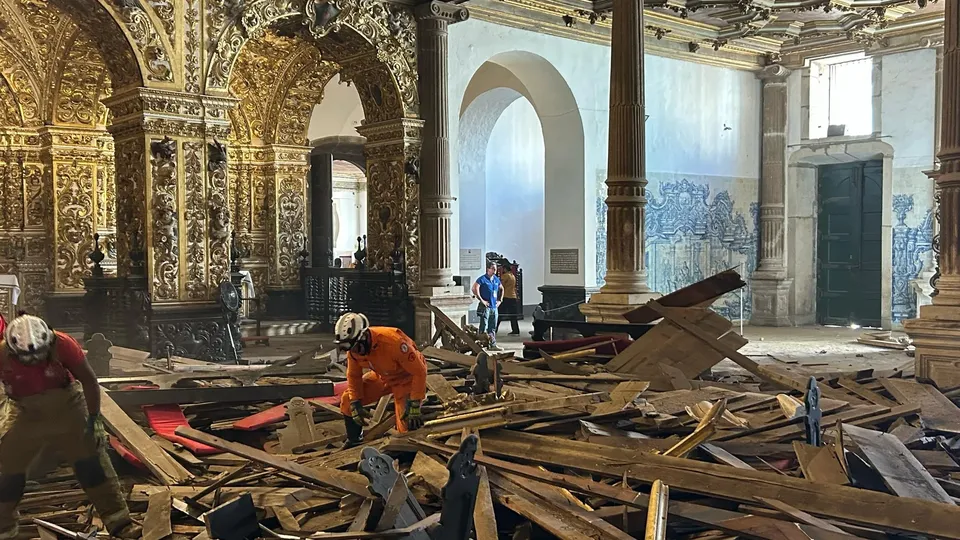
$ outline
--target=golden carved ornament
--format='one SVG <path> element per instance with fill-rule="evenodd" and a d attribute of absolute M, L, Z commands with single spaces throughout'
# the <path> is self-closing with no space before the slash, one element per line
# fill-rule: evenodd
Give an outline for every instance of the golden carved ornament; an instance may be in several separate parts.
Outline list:
<path fill-rule="evenodd" d="M 183 142 L 184 173 L 184 204 L 183 211 L 185 254 L 184 262 L 185 272 L 184 287 L 187 299 L 196 300 L 206 299 L 208 293 L 206 279 L 206 240 L 205 219 L 207 203 L 204 182 L 204 151 L 202 142 Z M 161 201 L 155 201 L 156 206 Z"/>
<path fill-rule="evenodd" d="M 207 74 L 207 87 L 212 90 L 228 88 L 235 62 L 247 41 L 262 36 L 268 28 L 283 24 L 304 27 L 314 40 L 326 59 L 343 65 L 342 61 L 355 57 L 363 50 L 370 51 L 368 57 L 386 67 L 389 76 L 382 82 L 391 87 L 380 88 L 383 94 L 399 94 L 402 105 L 400 113 L 393 116 L 415 116 L 418 111 L 415 27 L 412 16 L 404 10 L 393 11 L 377 0 L 334 0 L 335 6 L 340 9 L 339 15 L 323 27 L 316 26 L 318 0 L 260 0 L 242 4 L 242 11 L 233 17 L 227 17 L 225 11 L 215 16 L 223 19 L 223 26 L 216 40 Z M 322 39 L 331 32 L 337 32 L 338 40 Z"/>
<path fill-rule="evenodd" d="M 201 0 L 184 0 L 185 29 L 184 34 L 184 91 L 188 93 L 200 93 L 202 72 L 201 59 L 201 53 L 203 46 L 201 32 Z"/>
<path fill-rule="evenodd" d="M 208 207 L 210 218 L 208 229 L 210 241 L 210 261 L 208 287 L 210 296 L 215 295 L 220 283 L 230 280 L 230 247 L 231 215 L 228 202 L 229 198 L 227 150 L 225 146 L 215 139 L 213 143 L 207 144 L 207 166 L 208 174 L 207 179 Z"/>
<path fill-rule="evenodd" d="M 174 80 L 174 72 L 171 62 L 171 56 L 147 12 L 138 3 L 120 2 L 117 8 L 120 15 L 120 20 L 133 40 L 141 56 L 149 80 L 164 82 L 170 82 Z"/>
<path fill-rule="evenodd" d="M 151 144 L 152 182 L 152 237 L 153 275 L 152 300 L 157 301 L 166 301 L 179 299 L 179 236 L 177 158 L 178 152 L 177 141 L 167 137 L 162 140 L 153 140 Z"/>
<path fill-rule="evenodd" d="M 58 290 L 76 290 L 83 289 L 83 278 L 86 272 L 86 255 L 93 250 L 93 235 L 95 231 L 95 165 L 91 163 L 75 164 L 54 163 L 55 198 L 54 237 L 56 259 L 55 274 L 55 285 Z"/>
<path fill-rule="evenodd" d="M 56 12 L 72 14 L 71 19 L 83 29 L 86 35 L 95 42 L 104 59 L 112 81 L 116 88 L 126 88 L 143 86 L 143 73 L 149 73 L 145 66 L 142 70 L 140 58 L 144 59 L 143 63 L 144 67 L 152 56 L 136 39 L 132 44 L 120 28 L 121 23 L 134 35 L 134 31 L 123 20 L 117 0 L 19 0 L 22 2 L 51 7 Z M 101 1 L 110 5 L 105 7 Z"/>
<path fill-rule="evenodd" d="M 117 176 L 123 180 L 116 185 L 117 199 L 117 226 L 118 234 L 117 245 L 118 273 L 122 276 L 129 275 L 131 247 L 141 251 L 146 241 L 144 217 L 146 210 L 145 150 L 143 140 L 131 139 L 115 143 L 116 159 L 115 165 Z M 140 245 L 134 246 L 130 244 L 135 240 Z"/>
<path fill-rule="evenodd" d="M 296 287 L 300 282 L 298 255 L 305 245 L 306 233 L 306 169 L 293 168 L 278 173 L 276 183 L 276 232 L 276 255 L 278 284 L 285 287 Z"/>

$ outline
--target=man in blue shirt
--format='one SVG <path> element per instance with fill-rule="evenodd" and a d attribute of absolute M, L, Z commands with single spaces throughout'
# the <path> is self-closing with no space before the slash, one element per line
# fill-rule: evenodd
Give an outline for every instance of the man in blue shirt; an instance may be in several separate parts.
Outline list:
<path fill-rule="evenodd" d="M 485 274 L 480 276 L 472 286 L 472 294 L 481 301 L 477 311 L 480 316 L 479 332 L 486 332 L 490 338 L 490 349 L 499 350 L 496 344 L 497 308 L 499 300 L 503 293 L 503 288 L 499 278 L 496 274 L 496 263 L 488 260 Z"/>

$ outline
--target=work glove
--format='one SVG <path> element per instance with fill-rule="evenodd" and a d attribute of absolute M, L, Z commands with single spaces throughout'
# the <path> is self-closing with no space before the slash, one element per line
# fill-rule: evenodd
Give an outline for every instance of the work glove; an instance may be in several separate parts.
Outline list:
<path fill-rule="evenodd" d="M 372 416 L 362 404 L 360 400 L 351 402 L 351 407 L 352 413 L 351 417 L 354 422 L 362 427 L 366 427 L 368 424 L 368 420 L 372 418 Z"/>
<path fill-rule="evenodd" d="M 97 443 L 98 446 L 102 446 L 106 442 L 107 438 L 106 430 L 105 430 L 102 417 L 99 413 L 89 414 L 88 417 L 87 424 L 85 433 L 88 437 L 92 437 Z"/>
<path fill-rule="evenodd" d="M 416 430 L 422 427 L 424 423 L 421 410 L 421 400 L 407 399 L 405 418 L 407 423 L 408 430 Z"/>

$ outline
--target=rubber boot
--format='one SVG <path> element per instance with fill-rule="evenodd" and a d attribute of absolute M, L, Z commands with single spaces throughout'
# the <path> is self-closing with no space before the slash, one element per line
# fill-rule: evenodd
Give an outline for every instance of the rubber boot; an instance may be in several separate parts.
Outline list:
<path fill-rule="evenodd" d="M 342 447 L 344 449 L 355 447 L 363 443 L 362 427 L 358 424 L 349 416 L 343 416 L 344 420 L 346 436 L 346 439 Z"/>
<path fill-rule="evenodd" d="M 19 533 L 18 520 L 19 522 L 19 514 L 16 509 L 17 503 L 4 502 L 0 504 L 0 540 L 12 540 L 18 537 Z"/>

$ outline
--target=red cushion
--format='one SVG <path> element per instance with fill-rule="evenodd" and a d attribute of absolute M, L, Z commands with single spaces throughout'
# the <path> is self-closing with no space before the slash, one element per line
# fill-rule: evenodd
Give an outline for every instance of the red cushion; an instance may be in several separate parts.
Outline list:
<path fill-rule="evenodd" d="M 239 430 L 250 431 L 256 430 L 281 421 L 286 417 L 286 405 L 278 405 L 234 422 L 232 427 Z M 332 405 L 339 405 L 342 395 L 347 389 L 347 382 L 339 382 L 334 384 L 334 396 L 324 397 L 315 397 L 307 398 L 307 401 L 318 403 L 324 403 Z"/>
<path fill-rule="evenodd" d="M 216 449 L 207 445 L 176 435 L 175 430 L 181 426 L 190 427 L 179 405 L 175 404 L 167 404 L 165 405 L 148 405 L 142 407 L 151 428 L 161 437 L 189 449 L 193 453 L 197 455 L 207 455 L 221 452 Z"/>
<path fill-rule="evenodd" d="M 144 405 L 142 409 L 151 428 L 160 436 L 165 439 L 180 445 L 197 455 L 205 455 L 220 453 L 218 449 L 175 435 L 176 428 L 182 426 L 190 427 L 179 405 L 175 404 L 166 404 L 164 405 Z M 158 387 L 151 385 L 135 385 L 125 387 L 126 390 L 152 390 Z"/>

